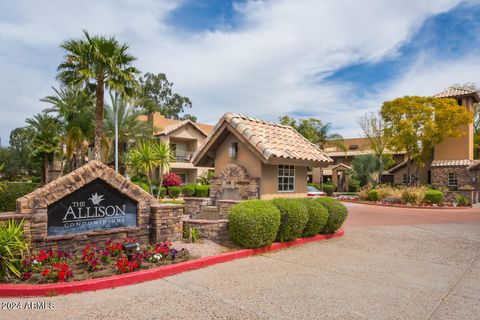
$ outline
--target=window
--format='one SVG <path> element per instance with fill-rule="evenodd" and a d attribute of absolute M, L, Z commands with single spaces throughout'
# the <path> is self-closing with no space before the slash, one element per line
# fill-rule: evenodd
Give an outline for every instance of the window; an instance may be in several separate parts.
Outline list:
<path fill-rule="evenodd" d="M 283 165 L 279 165 L 278 168 L 278 188 L 279 192 L 293 192 L 295 189 L 295 167 L 293 166 Z"/>
<path fill-rule="evenodd" d="M 233 144 L 232 142 L 230 146 L 229 147 L 229 157 L 231 158 L 235 158 L 237 157 L 238 149 L 238 145 L 235 141 Z"/>
<path fill-rule="evenodd" d="M 402 180 L 403 184 L 409 184 L 414 181 L 415 181 L 415 177 L 412 173 L 410 176 L 410 179 L 408 179 L 408 175 L 407 174 L 403 174 Z"/>
<path fill-rule="evenodd" d="M 448 186 L 450 186 L 454 187 L 458 186 L 458 178 L 456 173 L 455 172 L 451 172 L 449 173 L 448 174 Z"/>

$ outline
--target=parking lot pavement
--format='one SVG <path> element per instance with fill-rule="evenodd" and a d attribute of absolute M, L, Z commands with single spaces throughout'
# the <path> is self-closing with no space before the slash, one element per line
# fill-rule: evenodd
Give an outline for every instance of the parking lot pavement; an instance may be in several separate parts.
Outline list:
<path fill-rule="evenodd" d="M 55 310 L 17 311 L 0 310 L 0 319 L 90 319 L 94 318 L 111 319 L 353 319 L 480 319 L 480 222 L 467 223 L 454 223 L 346 228 L 346 237 L 313 243 L 276 252 L 234 261 L 149 282 L 107 290 L 47 298 L 4 299 L 0 301 L 43 301 L 55 303 Z"/>

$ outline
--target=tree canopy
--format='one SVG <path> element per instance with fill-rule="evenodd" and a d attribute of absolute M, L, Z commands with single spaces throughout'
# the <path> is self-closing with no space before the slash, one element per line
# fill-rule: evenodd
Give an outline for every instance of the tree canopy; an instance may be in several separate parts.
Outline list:
<path fill-rule="evenodd" d="M 314 144 L 318 145 L 322 150 L 328 140 L 333 140 L 339 142 L 342 146 L 343 137 L 340 135 L 335 133 L 331 133 L 331 123 L 325 123 L 318 119 L 312 117 L 304 119 L 295 119 L 287 115 L 278 118 L 281 124 L 290 126 L 297 130 L 301 135 Z"/>
<path fill-rule="evenodd" d="M 139 79 L 140 85 L 140 91 L 136 101 L 136 107 L 143 109 L 146 114 L 151 115 L 157 111 L 167 118 L 181 120 L 188 119 L 195 122 L 197 118 L 189 114 L 183 114 L 185 110 L 192 107 L 192 103 L 190 99 L 177 93 L 173 92 L 173 83 L 168 80 L 165 74 L 161 73 L 157 74 L 147 73 Z"/>
<path fill-rule="evenodd" d="M 423 167 L 427 158 L 431 155 L 434 145 L 442 142 L 445 137 L 461 137 L 464 133 L 461 126 L 471 122 L 473 115 L 463 107 L 458 105 L 455 99 L 441 99 L 429 97 L 411 96 L 406 96 L 391 101 L 387 101 L 383 103 L 380 113 L 385 123 L 385 134 L 388 140 L 388 144 L 389 148 L 395 151 L 405 151 L 407 155 L 408 167 L 408 174 L 411 175 L 411 161 L 415 162 L 418 167 Z"/>

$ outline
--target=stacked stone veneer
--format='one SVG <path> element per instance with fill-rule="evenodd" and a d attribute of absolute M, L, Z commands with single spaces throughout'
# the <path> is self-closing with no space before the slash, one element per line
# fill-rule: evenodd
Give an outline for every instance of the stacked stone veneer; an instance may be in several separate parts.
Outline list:
<path fill-rule="evenodd" d="M 198 231 L 200 239 L 206 239 L 218 242 L 229 241 L 228 220 L 224 219 L 218 220 L 203 220 L 197 219 L 185 218 L 183 224 L 184 222 L 184 228 L 196 228 Z"/>
<path fill-rule="evenodd" d="M 134 238 L 143 243 L 151 241 L 172 240 L 177 240 L 181 238 L 183 209 L 183 205 L 160 205 L 155 198 L 110 168 L 98 161 L 92 161 L 76 170 L 17 200 L 17 217 L 21 217 L 27 220 L 24 230 L 26 236 L 30 239 L 32 247 L 38 248 L 67 249 L 79 248 L 88 243 L 102 246 L 106 240 L 120 240 L 126 238 Z M 120 192 L 137 202 L 137 226 L 133 228 L 121 228 L 91 231 L 86 233 L 57 236 L 48 236 L 47 229 L 47 222 L 48 218 L 47 211 L 48 206 L 96 179 L 101 179 Z"/>
<path fill-rule="evenodd" d="M 432 167 L 431 170 L 432 186 L 436 188 L 444 187 L 448 187 L 448 177 L 449 173 L 455 173 L 458 180 L 458 190 L 450 191 L 445 193 L 445 197 L 447 201 L 451 201 L 455 200 L 455 197 L 460 194 L 467 197 L 472 204 L 478 203 L 479 199 L 480 183 L 480 171 L 478 167 L 468 170 L 468 166 L 445 166 L 443 167 Z"/>
<path fill-rule="evenodd" d="M 260 194 L 260 178 L 250 177 L 246 170 L 243 166 L 236 164 L 227 164 L 222 170 L 218 177 L 214 177 L 211 181 L 210 197 L 215 200 L 219 199 L 224 200 L 237 200 L 258 199 Z M 230 189 L 228 191 L 234 190 L 238 198 L 234 199 L 229 198 L 226 195 L 226 189 Z"/>

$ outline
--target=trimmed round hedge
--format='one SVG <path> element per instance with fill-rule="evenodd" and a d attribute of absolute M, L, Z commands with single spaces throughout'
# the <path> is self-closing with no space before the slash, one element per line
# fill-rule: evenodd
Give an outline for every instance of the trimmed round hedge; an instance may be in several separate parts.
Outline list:
<path fill-rule="evenodd" d="M 335 188 L 335 186 L 330 184 L 324 184 L 323 186 L 323 190 L 328 196 L 332 196 L 334 192 Z"/>
<path fill-rule="evenodd" d="M 322 230 L 326 223 L 328 218 L 328 212 L 326 208 L 318 202 L 310 198 L 304 198 L 300 200 L 305 204 L 308 214 L 308 220 L 305 226 L 305 228 L 302 234 L 302 237 L 310 237 L 319 234 Z"/>
<path fill-rule="evenodd" d="M 378 193 L 376 189 L 373 189 L 369 191 L 369 196 L 368 196 L 370 201 L 378 201 L 379 199 Z"/>
<path fill-rule="evenodd" d="M 434 204 L 440 204 L 444 202 L 444 193 L 438 190 L 427 190 L 425 193 L 424 197 L 424 201 L 427 203 Z"/>
<path fill-rule="evenodd" d="M 285 242 L 291 241 L 297 238 L 301 237 L 307 223 L 309 217 L 306 205 L 301 199 L 296 199 L 280 198 L 278 199 L 273 199 L 272 202 L 280 211 L 281 215 L 281 221 L 276 238 L 278 241 Z"/>
<path fill-rule="evenodd" d="M 321 233 L 328 234 L 336 232 L 341 226 L 347 217 L 348 213 L 347 208 L 341 203 L 337 200 L 332 198 L 326 197 L 320 197 L 313 200 L 324 206 L 328 211 L 328 218 L 326 223 Z"/>
<path fill-rule="evenodd" d="M 229 231 L 231 240 L 235 243 L 246 248 L 256 248 L 270 245 L 275 241 L 279 226 L 281 217 L 280 212 L 275 205 L 269 201 L 255 200 L 247 200 L 230 207 L 228 218 L 229 222 Z"/>

